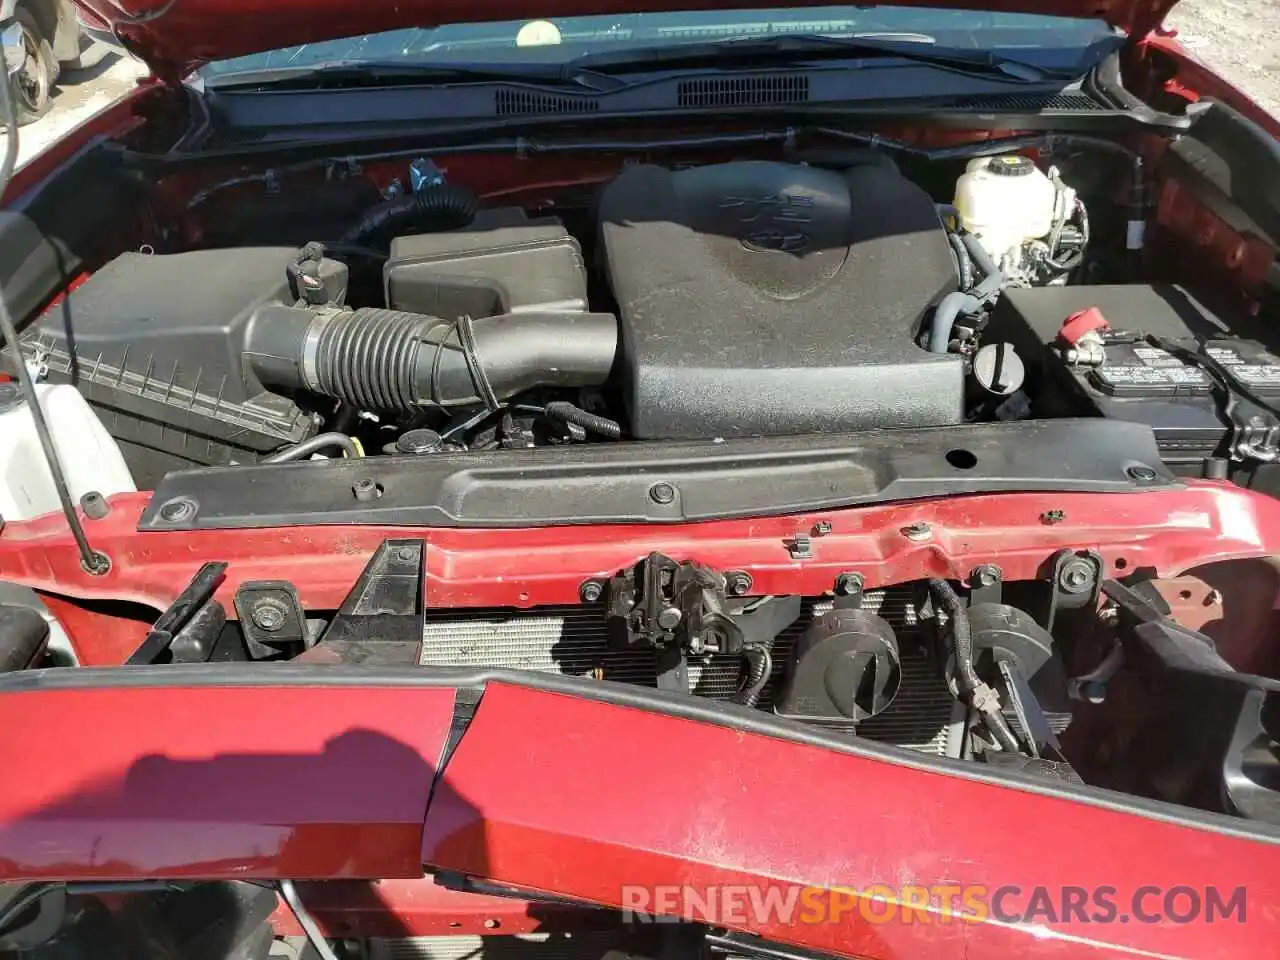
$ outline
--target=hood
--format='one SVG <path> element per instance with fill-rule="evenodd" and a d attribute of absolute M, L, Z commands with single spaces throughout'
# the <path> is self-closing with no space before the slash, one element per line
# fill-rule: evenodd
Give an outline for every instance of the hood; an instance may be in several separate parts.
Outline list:
<path fill-rule="evenodd" d="M 76 0 L 88 24 L 107 30 L 162 77 L 179 78 L 205 62 L 299 44 L 417 26 L 432 26 L 446 23 L 553 18 L 562 16 L 724 8 L 723 0 L 552 0 L 528 3 L 523 0 L 430 0 L 197 0 Z M 893 5 L 961 8 L 1103 19 L 1132 36 L 1142 36 L 1160 24 L 1176 0 L 896 0 Z M 777 0 L 734 0 L 735 8 L 778 6 Z M 801 1 L 797 6 L 820 5 Z"/>

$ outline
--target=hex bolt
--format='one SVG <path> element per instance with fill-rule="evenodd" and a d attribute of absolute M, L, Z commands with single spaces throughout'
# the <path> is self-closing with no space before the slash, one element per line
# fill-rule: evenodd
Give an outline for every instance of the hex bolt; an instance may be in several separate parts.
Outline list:
<path fill-rule="evenodd" d="M 926 541 L 931 538 L 932 534 L 931 526 L 926 522 L 921 521 L 913 523 L 901 528 L 902 535 L 909 540 L 916 542 Z"/>
<path fill-rule="evenodd" d="M 1066 561 L 1060 569 L 1058 577 L 1059 584 L 1062 589 L 1070 593 L 1082 593 L 1091 586 L 1095 578 L 1095 572 L 1093 564 L 1081 558 Z"/>
<path fill-rule="evenodd" d="M 655 503 L 662 505 L 670 504 L 675 501 L 676 493 L 675 489 L 671 484 L 664 482 L 660 482 L 652 485 L 649 490 L 649 497 Z"/>
<path fill-rule="evenodd" d="M 413 561 L 417 556 L 417 551 L 412 547 L 401 547 L 397 552 L 397 558 L 402 561 Z"/>
<path fill-rule="evenodd" d="M 172 523 L 178 523 L 191 519 L 197 511 L 197 503 L 191 499 L 182 497 L 171 500 L 162 505 L 159 510 L 159 516 L 161 520 Z"/>
<path fill-rule="evenodd" d="M 752 576 L 744 571 L 733 571 L 726 574 L 726 590 L 729 595 L 738 597 L 746 595 L 750 590 L 753 584 Z"/>
<path fill-rule="evenodd" d="M 975 567 L 970 576 L 970 581 L 973 585 L 983 588 L 993 587 L 1002 580 L 1002 572 L 999 567 L 991 564 L 984 564 Z"/>
<path fill-rule="evenodd" d="M 1126 475 L 1133 480 L 1141 482 L 1148 482 L 1156 480 L 1158 475 L 1156 471 L 1150 467 L 1140 464 L 1129 466 L 1126 470 Z"/>
<path fill-rule="evenodd" d="M 594 603 L 599 601 L 603 597 L 604 589 L 603 585 L 597 580 L 587 580 L 580 587 L 579 594 L 582 602 L 589 603 Z"/>
<path fill-rule="evenodd" d="M 863 592 L 865 584 L 863 576 L 855 572 L 838 574 L 835 583 L 835 593 L 840 596 L 856 596 Z"/>
<path fill-rule="evenodd" d="M 271 598 L 263 598 L 255 602 L 251 612 L 251 619 L 256 626 L 267 632 L 276 632 L 283 628 L 287 619 L 287 611 L 282 603 Z"/>
<path fill-rule="evenodd" d="M 96 520 L 105 518 L 109 512 L 109 508 L 104 496 L 98 491 L 89 491 L 82 496 L 80 502 L 81 507 L 87 518 Z"/>
<path fill-rule="evenodd" d="M 382 494 L 382 490 L 373 478 L 360 478 L 353 483 L 352 488 L 352 492 L 357 500 L 363 502 L 368 502 L 378 499 Z"/>

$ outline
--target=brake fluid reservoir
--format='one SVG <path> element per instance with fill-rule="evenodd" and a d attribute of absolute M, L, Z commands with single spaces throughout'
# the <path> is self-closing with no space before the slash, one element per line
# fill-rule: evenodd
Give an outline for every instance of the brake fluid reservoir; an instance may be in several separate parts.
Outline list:
<path fill-rule="evenodd" d="M 76 387 L 68 384 L 36 384 L 36 390 L 73 500 L 77 502 L 86 492 L 95 491 L 107 496 L 137 489 L 118 446 Z M 0 382 L 0 516 L 9 521 L 18 521 L 60 509 L 60 503 L 30 411 L 16 382 Z"/>
<path fill-rule="evenodd" d="M 976 236 L 991 256 L 998 262 L 1010 257 L 1017 259 L 1024 243 L 1047 236 L 1052 230 L 1056 210 L 1068 198 L 1059 198 L 1054 183 L 1029 158 L 1017 155 L 979 158 L 971 161 L 957 183 L 955 201 L 962 227 Z"/>

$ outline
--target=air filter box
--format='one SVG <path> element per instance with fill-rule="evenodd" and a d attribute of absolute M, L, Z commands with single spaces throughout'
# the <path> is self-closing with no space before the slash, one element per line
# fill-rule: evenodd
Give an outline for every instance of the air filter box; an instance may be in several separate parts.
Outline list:
<path fill-rule="evenodd" d="M 266 392 L 241 360 L 247 331 L 258 306 L 295 301 L 287 270 L 299 253 L 294 247 L 212 249 L 172 255 L 123 254 L 100 269 L 37 319 L 23 335 L 23 353 L 43 369 L 49 382 L 75 384 L 120 446 L 139 487 L 152 486 L 166 471 L 198 465 L 253 462 L 266 453 L 307 438 L 317 430 L 316 421 L 289 398 Z M 342 300 L 346 286 L 346 266 L 326 258 L 318 267 L 329 298 Z"/>

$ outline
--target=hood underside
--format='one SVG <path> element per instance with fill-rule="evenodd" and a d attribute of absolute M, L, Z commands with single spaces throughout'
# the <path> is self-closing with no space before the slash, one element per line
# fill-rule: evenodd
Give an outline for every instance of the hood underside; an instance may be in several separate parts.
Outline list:
<path fill-rule="evenodd" d="M 90 23 L 110 30 L 160 76 L 179 77 L 205 62 L 287 46 L 415 26 L 424 27 L 448 23 L 550 18 L 596 14 L 723 8 L 720 0 L 659 0 L 638 5 L 627 0 L 547 0 L 531 5 L 518 0 L 498 0 L 480 5 L 464 0 L 436 0 L 430 3 L 394 0 L 235 0 L 76 0 Z M 1141 36 L 1160 23 L 1177 0 L 895 0 L 893 5 L 962 8 L 1102 19 L 1133 36 Z M 776 6 L 776 0 L 735 0 L 734 7 Z"/>

